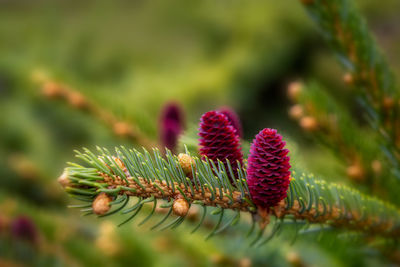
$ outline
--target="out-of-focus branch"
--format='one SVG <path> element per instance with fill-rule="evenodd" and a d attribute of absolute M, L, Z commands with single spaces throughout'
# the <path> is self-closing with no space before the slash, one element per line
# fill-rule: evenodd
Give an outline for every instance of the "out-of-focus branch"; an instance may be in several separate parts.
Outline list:
<path fill-rule="evenodd" d="M 352 181 L 367 183 L 373 190 L 376 184 L 374 180 L 380 177 L 384 170 L 380 158 L 381 151 L 379 146 L 373 145 L 377 142 L 368 142 L 375 138 L 371 133 L 365 133 L 365 130 L 360 128 L 357 123 L 348 113 L 346 109 L 342 107 L 317 84 L 305 84 L 301 82 L 291 82 L 288 87 L 288 95 L 294 104 L 289 110 L 289 116 L 293 119 L 297 120 L 301 128 L 305 131 L 311 134 L 319 141 L 331 149 L 332 152 L 347 165 L 347 175 Z"/>
<path fill-rule="evenodd" d="M 131 123 L 119 120 L 118 118 L 111 113 L 100 106 L 95 104 L 82 94 L 66 85 L 52 81 L 45 81 L 41 83 L 41 91 L 44 96 L 49 99 L 60 100 L 66 103 L 71 107 L 87 113 L 98 119 L 111 128 L 116 135 L 125 138 L 129 139 L 142 146 L 149 148 L 154 146 L 155 144 L 142 133 L 136 126 Z"/>
<path fill-rule="evenodd" d="M 319 25 L 324 35 L 338 56 L 339 59 L 348 72 L 344 76 L 345 82 L 351 85 L 356 89 L 355 94 L 364 108 L 373 128 L 381 135 L 381 142 L 384 146 L 385 153 L 395 169 L 395 173 L 400 179 L 400 112 L 399 91 L 394 79 L 393 75 L 386 61 L 374 39 L 368 30 L 367 24 L 351 0 L 314 0 L 304 1 L 302 2 L 310 13 L 315 22 Z"/>

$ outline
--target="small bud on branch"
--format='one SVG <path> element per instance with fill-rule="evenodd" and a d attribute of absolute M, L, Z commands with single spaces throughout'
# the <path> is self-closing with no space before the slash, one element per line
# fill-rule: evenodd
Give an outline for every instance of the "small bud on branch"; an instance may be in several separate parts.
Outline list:
<path fill-rule="evenodd" d="M 92 204 L 93 212 L 98 215 L 103 215 L 109 211 L 110 209 L 110 202 L 113 200 L 108 195 L 104 193 L 100 193 L 95 199 Z"/>
<path fill-rule="evenodd" d="M 59 184 L 63 187 L 65 188 L 66 187 L 70 185 L 70 181 L 68 177 L 68 174 L 65 170 L 60 177 L 58 179 Z"/>
<path fill-rule="evenodd" d="M 175 200 L 174 200 L 173 204 L 173 208 L 172 210 L 175 215 L 183 217 L 184 216 L 188 213 L 189 209 L 189 203 L 182 197 L 183 198 L 179 198 Z"/>
<path fill-rule="evenodd" d="M 195 169 L 195 163 L 191 156 L 187 154 L 181 153 L 178 156 L 178 160 L 180 165 L 186 176 L 191 177 L 192 177 L 192 165 Z"/>

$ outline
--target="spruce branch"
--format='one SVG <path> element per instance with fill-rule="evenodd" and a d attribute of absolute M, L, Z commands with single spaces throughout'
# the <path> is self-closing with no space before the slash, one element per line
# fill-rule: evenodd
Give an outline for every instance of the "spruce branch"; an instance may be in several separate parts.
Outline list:
<path fill-rule="evenodd" d="M 351 84 L 357 89 L 356 93 L 359 97 L 359 100 L 366 112 L 371 125 L 381 136 L 381 141 L 385 153 L 394 167 L 396 176 L 400 177 L 399 164 L 400 160 L 399 145 L 400 121 L 398 117 L 400 108 L 399 97 L 399 93 L 396 86 L 393 75 L 375 40 L 369 32 L 367 25 L 352 1 L 348 0 L 315 0 L 311 1 L 302 1 L 314 20 L 320 27 L 324 36 L 328 41 L 333 49 L 337 54 L 339 59 L 348 72 L 344 77 L 345 82 Z"/>
<path fill-rule="evenodd" d="M 99 153 L 95 154 L 86 148 L 83 152 L 77 151 L 77 157 L 86 162 L 85 166 L 71 163 L 60 178 L 60 182 L 70 196 L 88 204 L 75 206 L 87 214 L 97 213 L 101 218 L 118 213 L 129 216 L 120 225 L 129 221 L 137 215 L 145 203 L 153 203 L 153 207 L 145 222 L 160 208 L 169 210 L 163 219 L 151 228 L 177 228 L 184 220 L 191 206 L 196 205 L 203 207 L 203 215 L 194 231 L 198 229 L 203 222 L 209 207 L 215 207 L 210 215 L 218 216 L 217 222 L 208 238 L 238 223 L 241 213 L 252 214 L 253 225 L 258 225 L 258 233 L 252 243 L 262 244 L 268 241 L 272 236 L 263 237 L 263 233 L 269 221 L 269 216 L 277 217 L 276 224 L 281 227 L 293 221 L 300 225 L 300 221 L 305 221 L 311 224 L 324 224 L 339 229 L 353 230 L 357 232 L 394 238 L 400 236 L 400 212 L 393 206 L 376 198 L 364 195 L 353 189 L 343 186 L 329 183 L 305 174 L 299 175 L 293 172 L 286 198 L 268 211 L 253 204 L 248 186 L 245 166 L 239 166 L 237 177 L 231 181 L 228 174 L 233 175 L 232 165 L 228 162 L 224 164 L 220 161 L 214 162 L 206 158 L 202 160 L 194 156 L 190 174 L 187 168 L 183 168 L 177 156 L 172 155 L 168 150 L 164 158 L 158 150 L 154 149 L 152 153 L 119 147 L 113 156 L 107 149 L 98 148 Z M 109 208 L 100 212 L 92 203 L 102 197 L 103 204 Z M 224 219 L 229 210 L 235 214 L 223 225 Z M 139 199 L 136 203 L 128 207 L 130 196 Z M 167 222 L 171 214 L 176 214 L 175 218 Z M 161 206 L 157 200 L 165 200 Z"/>
<path fill-rule="evenodd" d="M 41 91 L 43 95 L 49 99 L 60 100 L 66 103 L 73 108 L 85 112 L 98 119 L 113 130 L 116 135 L 126 138 L 145 147 L 150 148 L 156 145 L 150 140 L 133 124 L 118 119 L 111 113 L 105 110 L 88 99 L 78 91 L 69 87 L 69 86 L 53 81 L 47 79 L 41 82 Z"/>

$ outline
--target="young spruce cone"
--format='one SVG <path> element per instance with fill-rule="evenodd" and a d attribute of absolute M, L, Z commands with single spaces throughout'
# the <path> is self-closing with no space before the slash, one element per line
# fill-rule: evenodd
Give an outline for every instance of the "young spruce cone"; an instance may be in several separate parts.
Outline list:
<path fill-rule="evenodd" d="M 253 200 L 256 205 L 267 210 L 276 205 L 286 196 L 290 181 L 290 170 L 289 158 L 287 155 L 289 151 L 284 149 L 285 143 L 275 129 L 266 128 L 258 133 L 251 146 L 250 153 L 248 160 L 247 177 L 247 181 L 252 200 Z"/>
<path fill-rule="evenodd" d="M 241 165 L 243 161 L 243 156 L 237 132 L 229 121 L 226 115 L 216 111 L 211 111 L 204 114 L 201 118 L 200 123 L 199 134 L 200 138 L 199 142 L 200 148 L 200 154 L 207 157 L 216 163 L 218 159 L 226 165 L 227 158 L 231 164 L 236 178 L 237 176 L 237 170 L 238 166 L 237 161 L 239 161 Z M 229 173 L 228 168 L 227 171 Z"/>

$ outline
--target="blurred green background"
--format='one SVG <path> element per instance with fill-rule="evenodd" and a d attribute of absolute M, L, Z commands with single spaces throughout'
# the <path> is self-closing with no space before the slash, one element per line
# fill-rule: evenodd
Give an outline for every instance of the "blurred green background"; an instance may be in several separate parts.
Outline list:
<path fill-rule="evenodd" d="M 79 92 L 101 109 L 133 125 L 151 140 L 158 141 L 159 113 L 165 103 L 174 100 L 183 106 L 188 128 L 194 128 L 203 112 L 227 105 L 233 107 L 241 117 L 244 130 L 244 139 L 251 140 L 260 128 L 275 127 L 289 140 L 294 154 L 301 151 L 298 166 L 325 177 L 344 173 L 346 168 L 322 147 L 315 144 L 287 115 L 289 104 L 286 95 L 287 84 L 296 79 L 319 80 L 339 100 L 347 104 L 350 93 L 342 80 L 343 72 L 300 3 L 294 0 L 270 1 L 210 1 L 161 0 L 149 1 L 21 1 L 2 1 L 0 6 L 0 266 L 95 266 L 352 266 L 385 264 L 379 255 L 358 248 L 356 244 L 332 249 L 331 240 L 310 240 L 301 238 L 292 246 L 288 240 L 273 239 L 268 245 L 257 249 L 249 248 L 238 233 L 229 233 L 206 242 L 204 236 L 205 230 L 193 235 L 188 234 L 187 225 L 174 231 L 154 232 L 132 223 L 118 229 L 113 220 L 80 217 L 78 211 L 66 209 L 69 200 L 56 181 L 68 161 L 74 161 L 74 150 L 85 146 L 92 149 L 95 145 L 110 147 L 117 145 L 139 146 L 133 142 L 115 135 L 111 128 L 98 119 L 61 101 L 54 101 L 42 96 L 40 80 L 44 77 L 68 86 Z M 396 0 L 381 1 L 357 0 L 359 5 L 379 43 L 385 52 L 396 73 L 400 73 L 400 35 L 399 20 L 400 2 Z M 19 240 L 10 235 L 8 226 L 21 216 L 26 216 L 33 222 L 37 237 L 33 243 Z"/>

